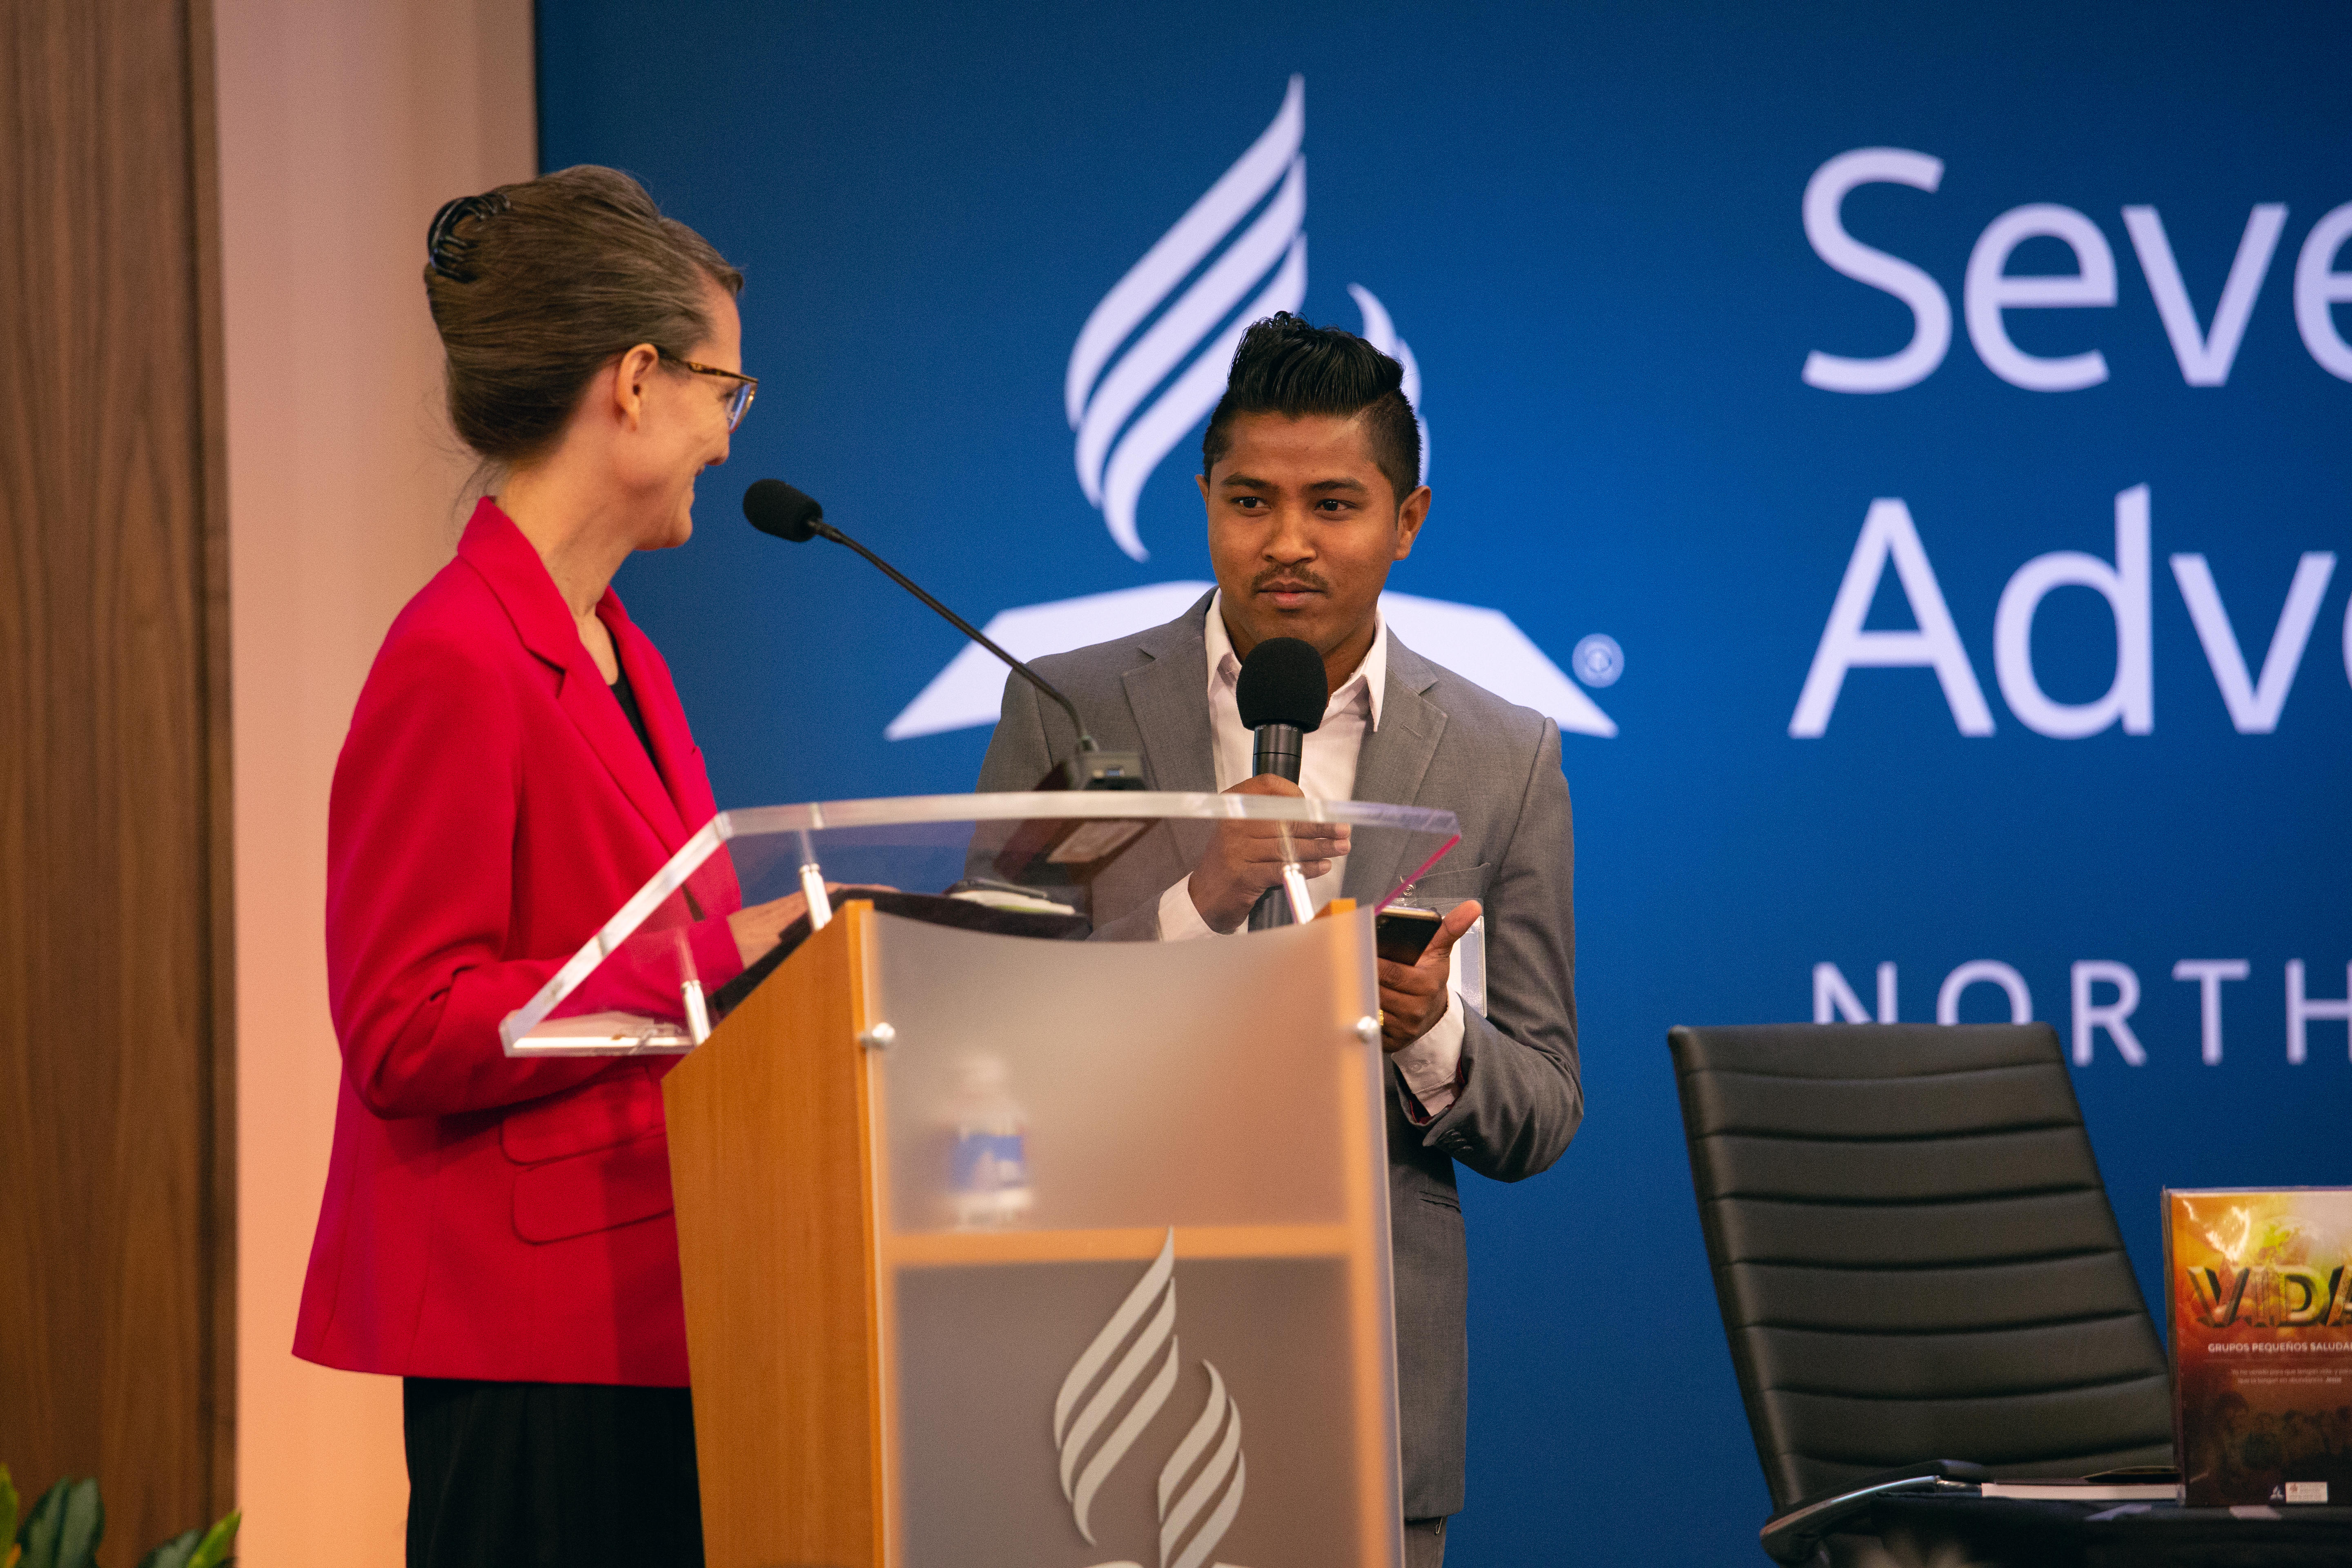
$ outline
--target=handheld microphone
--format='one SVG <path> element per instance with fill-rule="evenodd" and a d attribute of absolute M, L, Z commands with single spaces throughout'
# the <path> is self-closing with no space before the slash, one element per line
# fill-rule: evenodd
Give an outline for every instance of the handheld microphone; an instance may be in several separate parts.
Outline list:
<path fill-rule="evenodd" d="M 820 536 L 852 549 L 978 645 L 994 656 L 1068 713 L 1077 735 L 1078 755 L 1057 764 L 1039 784 L 1039 789 L 1143 789 L 1144 782 L 1139 754 L 1101 752 L 1069 698 L 863 544 L 824 520 L 822 504 L 788 483 L 772 478 L 756 480 L 746 491 L 742 504 L 745 518 L 758 530 L 795 544 Z"/>
<path fill-rule="evenodd" d="M 1304 736 L 1319 727 L 1328 700 L 1327 674 L 1321 655 L 1304 639 L 1279 637 L 1259 643 L 1244 661 L 1235 688 L 1241 722 L 1254 731 L 1253 774 L 1272 773 L 1296 784 L 1300 779 Z M 1249 916 L 1249 929 L 1256 931 L 1292 922 L 1289 895 L 1283 887 L 1264 891 Z"/>

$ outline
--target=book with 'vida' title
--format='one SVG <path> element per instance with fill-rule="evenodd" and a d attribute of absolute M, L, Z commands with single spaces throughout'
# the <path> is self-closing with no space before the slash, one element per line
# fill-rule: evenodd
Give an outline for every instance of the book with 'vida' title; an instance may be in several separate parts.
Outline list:
<path fill-rule="evenodd" d="M 2168 1296 L 2177 1448 L 2188 1507 L 2352 1504 L 2352 1189 L 2273 1190 L 2168 1190 L 2165 1194 Z"/>

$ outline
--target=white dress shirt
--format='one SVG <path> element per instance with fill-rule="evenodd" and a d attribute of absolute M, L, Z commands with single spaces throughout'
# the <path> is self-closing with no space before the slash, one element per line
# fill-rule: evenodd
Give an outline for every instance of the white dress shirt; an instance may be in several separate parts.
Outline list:
<path fill-rule="evenodd" d="M 1350 800 L 1364 736 L 1378 728 L 1386 679 L 1388 637 L 1383 620 L 1367 654 L 1351 676 L 1331 696 L 1319 727 L 1304 737 L 1299 786 L 1309 799 Z M 1221 792 L 1253 776 L 1255 733 L 1242 724 L 1236 698 L 1240 665 L 1223 618 L 1221 591 L 1210 605 L 1204 633 L 1216 784 Z M 1392 1055 L 1422 1116 L 1433 1119 L 1453 1104 L 1465 1027 L 1460 998 L 1448 987 L 1445 1012 L 1421 1038 Z M 1191 898 L 1188 877 L 1163 891 L 1158 907 L 1160 940 L 1179 941 L 1246 932 L 1246 923 L 1234 933 L 1219 933 L 1207 924 Z M 1329 871 L 1308 881 L 1310 902 L 1319 908 L 1339 895 L 1345 871 L 1345 856 L 1333 859 Z"/>

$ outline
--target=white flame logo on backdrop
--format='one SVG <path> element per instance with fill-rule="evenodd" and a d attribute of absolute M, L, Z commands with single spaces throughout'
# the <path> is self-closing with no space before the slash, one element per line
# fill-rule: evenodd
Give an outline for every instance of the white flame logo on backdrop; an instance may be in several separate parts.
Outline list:
<path fill-rule="evenodd" d="M 1292 76 L 1278 112 L 1264 132 L 1118 282 L 1087 318 L 1069 358 L 1064 395 L 1079 484 L 1120 550 L 1139 563 L 1149 558 L 1137 526 L 1136 506 L 1148 478 L 1221 397 L 1238 342 L 1251 321 L 1303 304 L 1307 285 L 1304 78 Z M 1501 611 L 1392 593 L 1382 596 L 1381 616 L 1405 642 L 1496 695 L 1549 714 L 1567 732 L 1612 738 L 1617 725 Z M 1130 634 L 1179 616 L 1211 584 L 1173 582 L 1003 611 L 986 624 L 986 634 L 1024 661 Z M 885 730 L 892 741 L 993 723 L 1005 674 L 986 651 L 968 645 Z M 1402 364 L 1404 395 L 1418 415 L 1423 403 L 1421 370 L 1381 301 L 1365 286 L 1348 285 L 1363 319 L 1363 338 Z M 1429 427 L 1422 418 L 1422 481 L 1430 474 Z"/>
<path fill-rule="evenodd" d="M 1427 420 L 1421 416 L 1422 402 L 1421 379 L 1418 365 L 1411 349 L 1396 332 L 1385 306 L 1366 288 L 1351 283 L 1347 289 L 1360 310 L 1364 322 L 1363 337 L 1375 348 L 1399 361 L 1402 370 L 1402 392 L 1410 406 L 1414 410 L 1421 437 L 1419 479 L 1425 485 L 1430 469 L 1430 445 Z"/>
<path fill-rule="evenodd" d="M 1304 81 L 1294 74 L 1278 113 L 1257 141 L 1128 272 L 1089 315 L 1074 347 L 1066 379 L 1066 411 L 1076 436 L 1075 463 L 1087 499 L 1101 510 L 1115 542 L 1137 562 L 1149 558 L 1134 522 L 1136 501 L 1150 473 L 1223 395 L 1234 351 L 1249 322 L 1303 304 L 1306 289 Z M 1275 197 L 1223 255 L 1114 361 L 1114 351 L 1271 192 Z M 1127 423 L 1150 392 L 1198 348 L 1202 352 L 1130 425 Z M 1254 299 L 1204 350 L 1202 345 L 1254 286 L 1263 285 Z"/>
<path fill-rule="evenodd" d="M 1095 1497 L 1147 1426 L 1165 1405 L 1179 1376 L 1172 1228 L 1159 1255 L 1068 1373 L 1055 1403 L 1053 1431 L 1059 1458 L 1060 1482 L 1077 1528 L 1089 1545 L 1096 1543 L 1089 1516 Z M 1204 1409 L 1162 1468 L 1157 1489 L 1160 1568 L 1200 1568 L 1231 1528 L 1244 1498 L 1246 1466 L 1240 1446 L 1241 1416 L 1213 1365 L 1203 1361 L 1211 1384 Z M 1156 1362 L 1160 1364 L 1117 1426 L 1095 1442 L 1105 1423 Z M 1106 1376 L 1103 1371 L 1132 1333 L 1134 1341 Z M 1207 1459 L 1187 1487 L 1184 1480 L 1206 1453 Z M 1106 1564 L 1102 1568 L 1139 1568 L 1131 1563 Z"/>
<path fill-rule="evenodd" d="M 1129 270 L 1090 313 L 1073 349 L 1066 378 L 1066 412 L 1076 435 L 1075 459 L 1081 488 L 1121 549 L 1139 563 L 1149 558 L 1136 525 L 1135 506 L 1149 475 L 1222 396 L 1235 350 L 1249 323 L 1303 304 L 1307 282 L 1305 219 L 1304 79 L 1294 74 L 1275 121 L 1245 153 Z M 1421 375 L 1409 346 L 1398 337 L 1388 311 L 1368 289 L 1353 283 L 1348 289 L 1363 315 L 1365 341 L 1402 363 L 1405 400 L 1421 409 Z M 1233 244 L 1170 305 L 1171 295 L 1212 251 L 1232 237 Z M 1166 312 L 1114 359 L 1120 343 L 1165 303 Z M 1145 398 L 1198 349 L 1188 368 L 1144 407 Z M 1428 473 L 1427 428 L 1423 420 L 1421 479 Z M 1263 285 L 1244 310 L 1232 314 L 1249 289 Z M 1262 201 L 1266 204 L 1238 238 L 1234 232 Z"/>

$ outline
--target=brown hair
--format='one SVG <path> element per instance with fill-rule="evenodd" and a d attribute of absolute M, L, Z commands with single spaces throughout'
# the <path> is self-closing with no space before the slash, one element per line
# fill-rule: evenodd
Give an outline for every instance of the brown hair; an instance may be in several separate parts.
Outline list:
<path fill-rule="evenodd" d="M 1229 447 L 1232 420 L 1244 414 L 1276 413 L 1292 419 L 1309 415 L 1350 418 L 1362 415 L 1374 462 L 1391 485 L 1393 500 L 1399 505 L 1420 485 L 1421 436 L 1414 411 L 1402 392 L 1402 364 L 1356 335 L 1336 327 L 1316 327 L 1286 311 L 1252 322 L 1237 346 L 1224 395 L 1214 407 L 1202 438 L 1202 476 L 1208 479 Z"/>
<path fill-rule="evenodd" d="M 611 168 L 580 165 L 447 205 L 434 222 L 424 279 L 433 317 L 445 348 L 447 407 L 457 435 L 488 463 L 509 468 L 542 457 L 554 446 L 588 382 L 600 368 L 638 343 L 650 343 L 667 358 L 684 359 L 714 331 L 705 301 L 705 279 L 739 294 L 743 276 L 690 227 L 663 216 L 635 179 Z"/>

